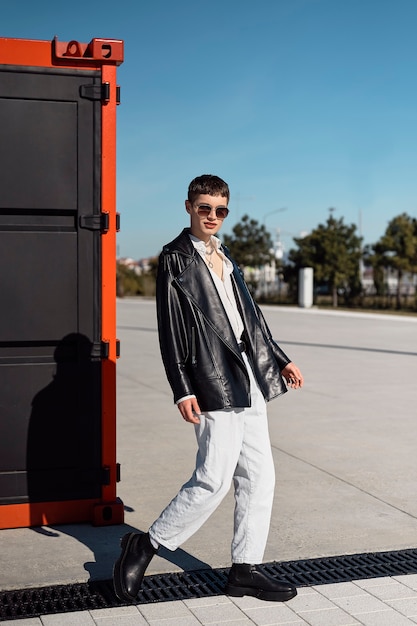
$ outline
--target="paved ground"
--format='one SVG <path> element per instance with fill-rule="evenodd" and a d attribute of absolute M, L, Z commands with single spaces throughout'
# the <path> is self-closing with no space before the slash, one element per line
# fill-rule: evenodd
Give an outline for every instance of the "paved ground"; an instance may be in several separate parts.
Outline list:
<path fill-rule="evenodd" d="M 327 312 L 272 307 L 264 309 L 275 338 L 302 369 L 307 382 L 303 391 L 291 391 L 269 405 L 271 439 L 278 477 L 270 537 L 264 561 L 294 560 L 322 556 L 414 548 L 417 544 L 416 454 L 417 356 L 417 318 Z M 4 590 L 110 578 L 113 563 L 119 553 L 118 540 L 128 529 L 146 530 L 192 470 L 195 451 L 193 430 L 177 415 L 159 357 L 153 301 L 131 299 L 118 302 L 118 323 L 123 355 L 118 363 L 118 453 L 123 472 L 119 492 L 127 510 L 124 527 L 93 528 L 89 525 L 71 525 L 33 529 L 11 529 L 0 531 L 0 589 Z M 409 575 L 301 589 L 298 597 L 284 605 L 271 605 L 246 598 L 239 600 L 221 597 L 49 616 L 16 622 L 22 625 L 142 624 L 184 626 L 191 624 L 295 624 L 327 625 L 370 624 L 395 626 L 417 623 L 417 576 Z M 153 559 L 148 574 L 230 565 L 229 547 L 232 527 L 233 498 L 231 493 L 204 527 L 175 553 Z"/>

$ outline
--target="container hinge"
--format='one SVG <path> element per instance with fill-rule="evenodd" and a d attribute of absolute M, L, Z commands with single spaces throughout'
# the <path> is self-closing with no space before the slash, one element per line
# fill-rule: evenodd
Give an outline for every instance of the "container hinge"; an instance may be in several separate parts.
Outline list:
<path fill-rule="evenodd" d="M 116 232 L 119 232 L 120 230 L 120 213 L 117 212 L 116 215 Z"/>
<path fill-rule="evenodd" d="M 92 346 L 91 355 L 92 358 L 109 358 L 110 343 L 106 341 L 102 341 L 98 342 L 94 342 Z"/>
<path fill-rule="evenodd" d="M 120 463 L 116 463 L 116 482 L 120 482 L 121 480 L 121 467 Z"/>
<path fill-rule="evenodd" d="M 111 484 L 111 476 L 110 467 L 108 466 L 103 466 L 101 470 L 101 484 L 106 486 Z"/>
<path fill-rule="evenodd" d="M 121 88 L 118 84 L 116 87 L 116 103 L 118 106 L 121 102 Z"/>
<path fill-rule="evenodd" d="M 89 84 L 80 86 L 80 97 L 87 99 L 96 101 L 109 102 L 110 100 L 110 82 L 105 82 L 101 84 Z"/>
<path fill-rule="evenodd" d="M 119 358 L 121 353 L 120 340 L 116 339 L 116 358 Z"/>
<path fill-rule="evenodd" d="M 109 212 L 104 212 L 97 215 L 84 215 L 80 216 L 79 221 L 80 228 L 84 228 L 89 230 L 105 232 L 109 230 Z"/>

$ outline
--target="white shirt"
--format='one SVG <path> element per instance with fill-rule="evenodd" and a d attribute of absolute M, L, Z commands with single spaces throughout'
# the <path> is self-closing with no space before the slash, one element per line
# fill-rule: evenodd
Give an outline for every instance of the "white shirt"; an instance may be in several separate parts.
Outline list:
<path fill-rule="evenodd" d="M 241 341 L 241 336 L 244 330 L 244 325 L 237 306 L 232 284 L 231 277 L 233 270 L 233 264 L 220 250 L 221 244 L 220 240 L 215 236 L 211 236 L 211 244 L 216 247 L 218 253 L 223 261 L 223 265 L 222 280 L 208 265 L 208 268 L 212 277 L 219 296 L 231 325 L 237 341 Z M 189 235 L 194 247 L 200 255 L 205 262 L 206 260 L 206 247 L 204 242 L 193 235 Z M 188 395 L 179 399 L 176 403 L 177 405 L 184 400 L 190 398 L 195 397 L 195 395 Z"/>
<path fill-rule="evenodd" d="M 233 266 L 231 262 L 220 250 L 221 244 L 220 240 L 216 237 L 212 235 L 211 240 L 212 245 L 216 248 L 218 253 L 223 261 L 223 279 L 221 279 L 213 269 L 208 266 L 211 275 L 235 335 L 239 343 L 244 327 L 236 302 L 231 279 L 231 275 L 233 271 Z M 205 243 L 194 236 L 190 234 L 190 238 L 195 248 L 205 262 L 206 257 L 205 253 L 206 249 Z"/>

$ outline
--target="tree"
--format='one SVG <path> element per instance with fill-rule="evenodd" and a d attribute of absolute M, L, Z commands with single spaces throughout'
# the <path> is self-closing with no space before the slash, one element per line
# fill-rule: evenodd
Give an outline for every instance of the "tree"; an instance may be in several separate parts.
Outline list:
<path fill-rule="evenodd" d="M 373 247 L 374 253 L 371 258 L 374 269 L 377 273 L 382 268 L 390 268 L 397 273 L 397 281 L 396 304 L 397 308 L 401 309 L 401 294 L 402 280 L 406 272 L 417 273 L 417 220 L 409 216 L 404 212 L 391 220 L 388 225 L 384 234 Z"/>
<path fill-rule="evenodd" d="M 149 260 L 150 269 L 147 271 L 139 273 L 119 262 L 116 263 L 117 294 L 119 297 L 137 295 L 147 296 L 147 297 L 155 295 L 156 277 L 158 261 L 158 257 L 154 257 Z"/>
<path fill-rule="evenodd" d="M 333 302 L 333 306 L 338 307 L 338 290 L 343 289 L 346 295 L 347 299 L 351 299 L 360 292 L 361 288 L 359 272 L 359 266 L 361 255 L 361 245 L 362 239 L 356 233 L 356 225 L 345 225 L 342 218 L 336 220 L 332 214 L 333 209 L 330 209 L 331 213 L 325 225 L 321 224 L 308 235 L 302 238 L 294 238 L 298 250 L 290 250 L 289 258 L 295 265 L 297 269 L 304 267 L 310 267 L 314 269 L 315 278 L 316 282 L 326 282 L 331 290 Z"/>
<path fill-rule="evenodd" d="M 273 257 L 271 251 L 273 247 L 273 243 L 270 235 L 264 225 L 259 225 L 259 223 L 245 214 L 239 222 L 232 229 L 233 235 L 224 234 L 223 239 L 224 244 L 228 247 L 232 256 L 241 268 L 251 268 L 258 269 L 271 261 Z M 256 288 L 257 282 L 255 278 L 248 276 L 247 281 L 252 291 Z"/>
<path fill-rule="evenodd" d="M 386 289 L 384 278 L 384 270 L 383 266 L 380 262 L 380 258 L 376 253 L 374 249 L 374 245 L 368 244 L 363 247 L 363 258 L 364 266 L 368 268 L 372 268 L 373 274 L 373 281 L 376 293 L 379 297 L 385 295 Z"/>
<path fill-rule="evenodd" d="M 136 295 L 141 294 L 140 278 L 138 274 L 132 269 L 124 265 L 123 263 L 117 262 L 116 267 L 117 295 L 120 297 L 132 295 Z"/>

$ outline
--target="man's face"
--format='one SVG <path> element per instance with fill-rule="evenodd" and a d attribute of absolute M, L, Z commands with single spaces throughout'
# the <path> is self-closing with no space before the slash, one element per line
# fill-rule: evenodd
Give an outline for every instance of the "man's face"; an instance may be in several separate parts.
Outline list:
<path fill-rule="evenodd" d="M 207 194 L 199 194 L 192 205 L 187 199 L 185 203 L 187 212 L 191 215 L 191 233 L 198 238 L 207 242 L 211 235 L 215 235 L 220 229 L 224 219 L 227 215 L 227 198 L 219 195 L 215 196 Z"/>

